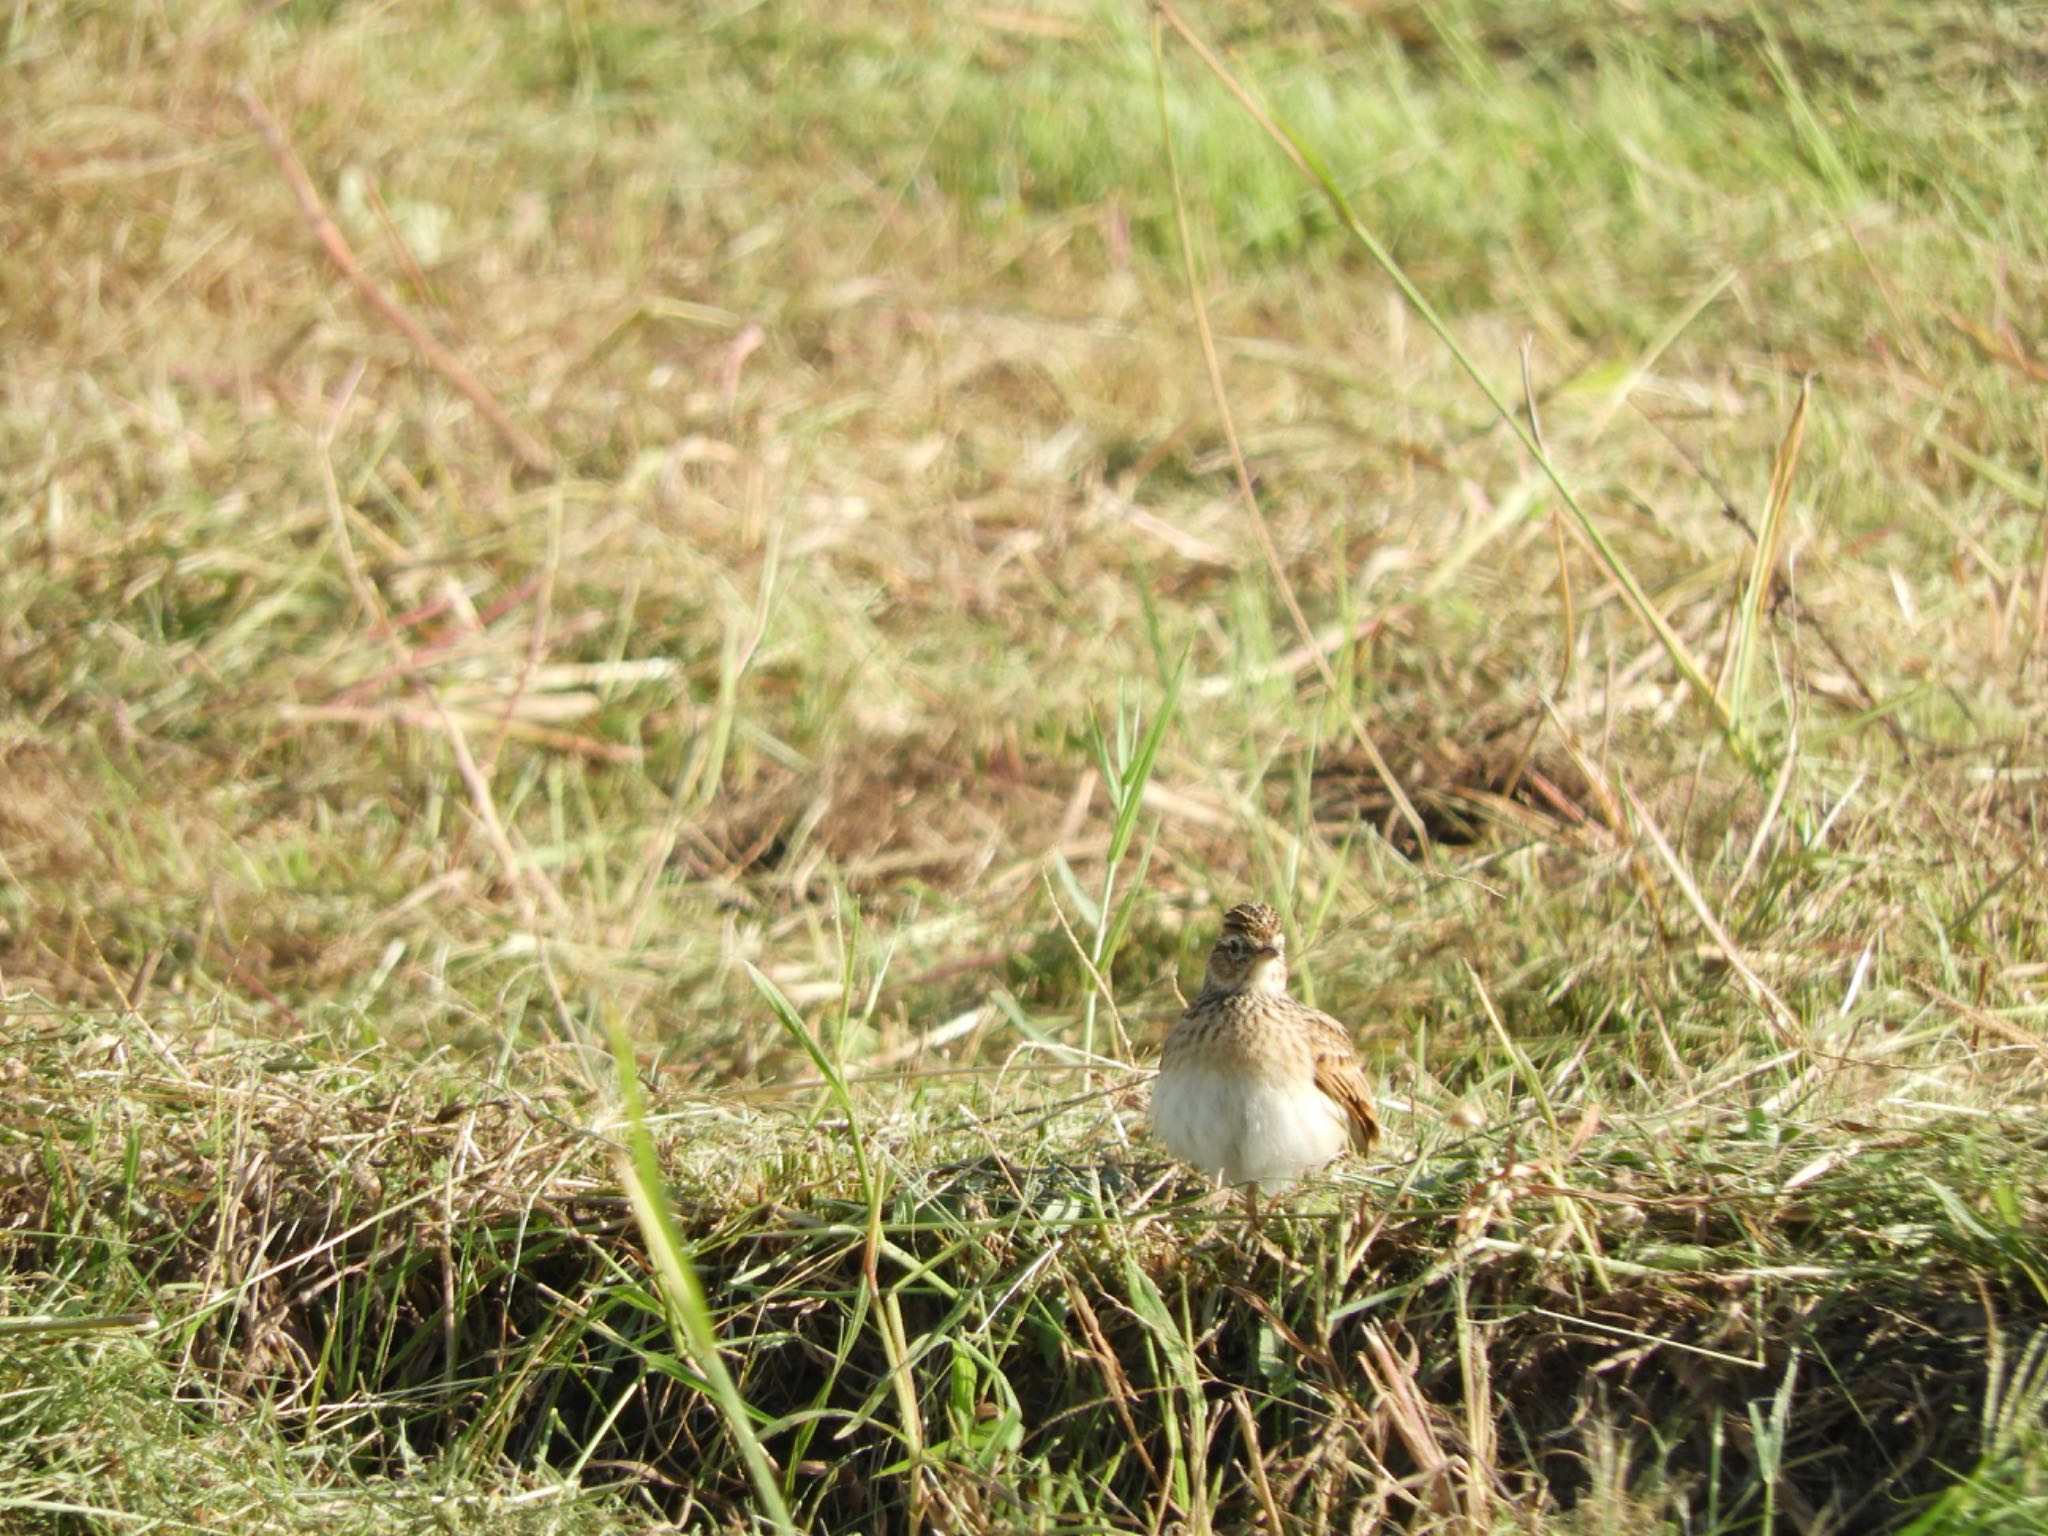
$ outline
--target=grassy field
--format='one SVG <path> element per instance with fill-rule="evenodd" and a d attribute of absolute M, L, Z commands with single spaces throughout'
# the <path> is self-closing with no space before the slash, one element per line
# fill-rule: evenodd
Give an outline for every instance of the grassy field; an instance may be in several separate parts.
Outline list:
<path fill-rule="evenodd" d="M 2035 1533 L 2048 1530 L 2048 732 L 2048 52 L 2038 6 L 1826 1 L 1776 17 L 1732 0 L 1339 6 L 1089 4 L 902 5 L 17 0 L 0 15 L 0 1528 L 15 1532 L 1204 1531 Z M 1385 1100 L 1388 1141 L 1282 1200 L 1258 1241 L 1145 1134 L 1147 1070 L 1227 904 L 1261 896 L 1287 919 L 1299 993 L 1351 1023 Z"/>

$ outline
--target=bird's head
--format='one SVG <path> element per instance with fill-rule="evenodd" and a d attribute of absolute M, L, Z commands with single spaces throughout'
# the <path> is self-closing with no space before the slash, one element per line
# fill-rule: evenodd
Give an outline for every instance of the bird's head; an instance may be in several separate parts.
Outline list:
<path fill-rule="evenodd" d="M 1278 995 L 1286 991 L 1285 941 L 1276 911 L 1264 902 L 1249 902 L 1232 907 L 1224 916 L 1221 935 L 1210 955 L 1204 982 L 1204 990 Z"/>

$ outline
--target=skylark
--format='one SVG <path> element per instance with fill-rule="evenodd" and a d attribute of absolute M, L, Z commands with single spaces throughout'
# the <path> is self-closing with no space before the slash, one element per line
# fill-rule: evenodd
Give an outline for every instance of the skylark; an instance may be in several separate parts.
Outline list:
<path fill-rule="evenodd" d="M 1348 1030 L 1337 1020 L 1288 996 L 1284 937 L 1274 908 L 1254 901 L 1234 906 L 1225 914 L 1220 938 L 1211 953 L 1201 991 L 1168 1034 L 1152 1099 L 1153 1126 L 1168 1150 L 1224 1184 L 1279 1187 L 1338 1156 L 1349 1145 L 1368 1150 L 1380 1131 L 1369 1085 Z M 1256 1217 L 1256 1192 L 1246 1191 Z"/>

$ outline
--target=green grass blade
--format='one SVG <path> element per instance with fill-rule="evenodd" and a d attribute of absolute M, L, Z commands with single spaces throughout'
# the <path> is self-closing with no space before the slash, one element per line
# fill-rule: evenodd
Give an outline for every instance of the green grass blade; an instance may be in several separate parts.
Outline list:
<path fill-rule="evenodd" d="M 847 1119 L 848 1134 L 863 1190 L 869 1190 L 871 1182 L 865 1147 L 859 1131 L 859 1115 L 845 1077 L 793 1005 L 772 980 L 750 963 L 745 964 L 747 973 L 785 1031 L 811 1060 L 825 1080 L 833 1099 Z"/>
<path fill-rule="evenodd" d="M 1738 723 L 1744 719 L 1748 700 L 1748 684 L 1766 597 L 1774 586 L 1787 509 L 1804 435 L 1811 385 L 1811 378 L 1802 380 L 1794 411 L 1775 456 L 1762 524 L 1756 531 L 1750 571 L 1742 595 L 1723 695 L 1730 719 Z"/>
<path fill-rule="evenodd" d="M 1185 650 L 1166 681 L 1164 696 L 1134 754 L 1122 770 L 1119 807 L 1106 860 L 1113 871 L 1128 848 L 1142 804 L 1144 789 L 1151 776 L 1163 741 L 1175 718 L 1189 653 Z"/>
<path fill-rule="evenodd" d="M 632 1045 L 616 1017 L 610 1023 L 610 1038 L 627 1119 L 627 1149 L 621 1169 L 629 1200 L 652 1259 L 672 1325 L 694 1366 L 704 1376 L 752 1481 L 764 1512 L 775 1530 L 789 1536 L 795 1531 L 773 1466 L 756 1432 L 754 1415 L 721 1358 L 715 1321 L 668 1199 L 652 1136 L 647 1128 L 645 1104 L 636 1073 Z"/>

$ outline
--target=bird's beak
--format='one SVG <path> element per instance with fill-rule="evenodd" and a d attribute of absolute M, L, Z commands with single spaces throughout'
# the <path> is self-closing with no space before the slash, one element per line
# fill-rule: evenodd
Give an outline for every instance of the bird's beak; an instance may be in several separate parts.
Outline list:
<path fill-rule="evenodd" d="M 1253 956 L 1254 960 L 1269 960 L 1279 958 L 1280 951 L 1276 946 L 1266 945 L 1255 950 Z"/>

